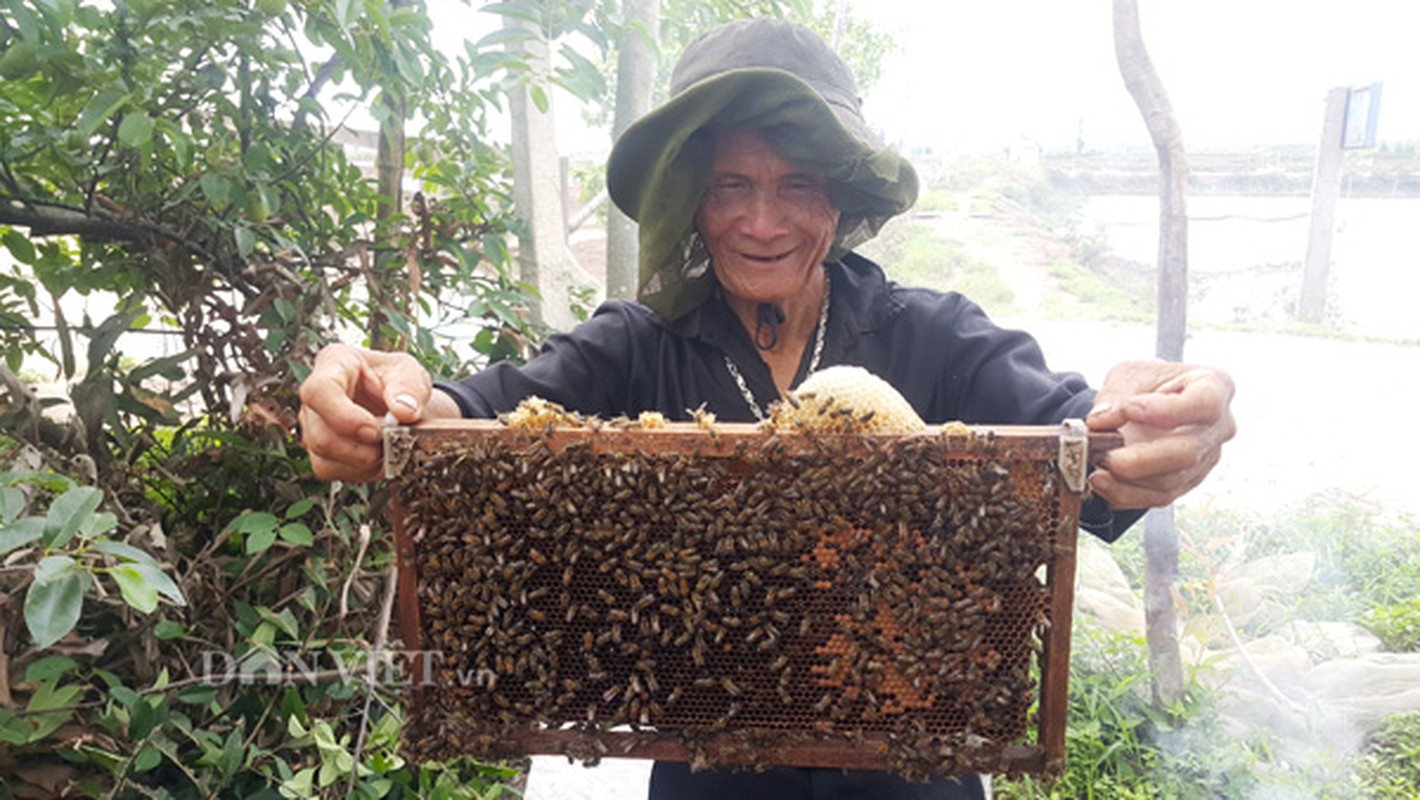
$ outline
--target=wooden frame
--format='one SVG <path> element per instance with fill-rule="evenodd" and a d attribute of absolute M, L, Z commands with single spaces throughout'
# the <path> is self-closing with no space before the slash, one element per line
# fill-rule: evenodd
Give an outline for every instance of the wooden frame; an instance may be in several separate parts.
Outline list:
<path fill-rule="evenodd" d="M 925 434 L 882 436 L 769 434 L 752 425 L 718 425 L 712 430 L 688 423 L 653 429 L 610 426 L 519 431 L 488 421 L 453 421 L 389 430 L 386 443 L 387 474 L 395 484 L 391 513 L 399 562 L 398 618 L 412 678 L 417 678 L 411 712 L 414 737 L 425 736 L 414 756 L 467 753 L 488 757 L 555 752 L 591 761 L 608 756 L 690 761 L 694 765 L 762 766 L 766 764 L 893 770 L 914 778 L 941 771 L 1017 772 L 1056 775 L 1063 767 L 1075 543 L 1080 497 L 1087 462 L 1121 443 L 1118 434 L 1084 434 L 1082 426 L 953 427 L 951 434 L 935 427 Z M 953 463 L 994 465 L 992 469 L 1026 466 L 1054 505 L 1050 550 L 1044 564 L 1045 628 L 1032 621 L 1020 624 L 1040 637 L 1036 741 L 994 741 L 968 747 L 971 737 L 924 736 L 916 745 L 903 745 L 903 733 L 819 720 L 780 725 L 775 730 L 727 725 L 716 731 L 700 727 L 689 744 L 682 728 L 663 729 L 631 719 L 614 728 L 582 724 L 570 718 L 538 721 L 533 716 L 493 728 L 485 727 L 491 705 L 481 714 L 465 714 L 458 705 L 474 695 L 430 682 L 428 617 L 421 601 L 419 562 L 421 531 L 410 504 L 439 481 L 421 472 L 423 459 L 443 448 L 462 448 L 481 457 L 517 459 L 520 452 L 563 453 L 572 447 L 596 457 L 638 453 L 667 458 L 743 460 L 766 448 L 798 458 L 849 464 L 909 446 L 926 447 Z M 1055 478 L 1043 465 L 1073 473 Z M 541 629 L 553 630 L 555 619 Z"/>

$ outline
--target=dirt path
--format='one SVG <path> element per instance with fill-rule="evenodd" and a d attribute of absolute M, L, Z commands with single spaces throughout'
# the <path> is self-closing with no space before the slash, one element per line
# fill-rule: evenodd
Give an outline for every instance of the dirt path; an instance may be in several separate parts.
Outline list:
<path fill-rule="evenodd" d="M 933 228 L 938 234 L 961 243 L 970 257 L 995 266 L 999 275 L 1012 289 L 1014 296 L 1013 306 L 1026 315 L 1038 314 L 1054 282 L 1048 276 L 1048 256 L 1037 236 L 1020 228 L 1004 224 L 997 218 L 960 213 L 939 216 L 934 220 Z"/>

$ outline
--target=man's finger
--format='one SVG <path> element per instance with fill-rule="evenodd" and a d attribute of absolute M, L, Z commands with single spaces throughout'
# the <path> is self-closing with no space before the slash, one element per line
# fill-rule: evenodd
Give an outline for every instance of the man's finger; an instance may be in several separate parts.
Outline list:
<path fill-rule="evenodd" d="M 401 422 L 412 423 L 419 420 L 432 390 L 432 381 L 428 372 L 418 361 L 406 354 L 370 352 L 367 375 L 372 391 L 377 391 L 382 400 L 384 411 L 395 415 Z"/>
<path fill-rule="evenodd" d="M 1206 452 L 1190 466 L 1175 470 L 1157 471 L 1150 469 L 1146 475 L 1136 478 L 1125 478 L 1122 471 L 1108 467 L 1096 470 L 1091 476 L 1090 481 L 1093 490 L 1116 508 L 1150 508 L 1168 505 L 1198 486 L 1203 481 L 1220 459 L 1221 449 L 1215 448 Z"/>
<path fill-rule="evenodd" d="M 363 482 L 377 477 L 382 461 L 382 437 L 374 442 L 365 442 L 336 434 L 326 423 L 323 417 L 303 408 L 300 415 L 303 446 L 306 450 L 316 477 L 327 480 L 341 480 L 349 482 Z"/>
<path fill-rule="evenodd" d="M 1227 413 L 1232 393 L 1231 385 L 1212 372 L 1200 371 L 1184 376 L 1161 387 L 1156 391 L 1136 395 L 1119 405 L 1127 420 L 1157 428 L 1166 429 L 1192 425 L 1212 425 L 1222 420 Z"/>

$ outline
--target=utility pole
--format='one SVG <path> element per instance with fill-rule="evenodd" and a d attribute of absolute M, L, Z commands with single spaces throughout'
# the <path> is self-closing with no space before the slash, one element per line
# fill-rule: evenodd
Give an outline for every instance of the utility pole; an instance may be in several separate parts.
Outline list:
<path fill-rule="evenodd" d="M 1312 187 L 1312 198 L 1308 242 L 1297 316 L 1304 322 L 1321 323 L 1325 311 L 1332 242 L 1335 226 L 1335 212 L 1340 193 L 1343 156 L 1343 133 L 1346 123 L 1346 111 L 1350 90 L 1341 86 L 1328 92 Z"/>

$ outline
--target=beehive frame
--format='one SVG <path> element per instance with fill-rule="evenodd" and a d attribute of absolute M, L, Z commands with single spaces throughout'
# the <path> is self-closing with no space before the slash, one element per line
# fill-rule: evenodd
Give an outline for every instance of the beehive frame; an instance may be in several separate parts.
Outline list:
<path fill-rule="evenodd" d="M 891 770 L 911 778 L 968 771 L 1056 774 L 1063 766 L 1075 538 L 1086 462 L 1120 443 L 1117 434 L 1085 434 L 1082 425 L 939 429 L 903 436 L 772 434 L 751 425 L 567 428 L 520 432 L 490 421 L 449 421 L 387 431 L 386 450 L 399 569 L 399 621 L 414 687 L 404 746 L 413 758 L 561 753 L 593 763 L 604 756 L 690 761 L 693 766 L 821 766 Z M 1036 716 L 1036 741 L 1026 741 L 1031 712 Z"/>

